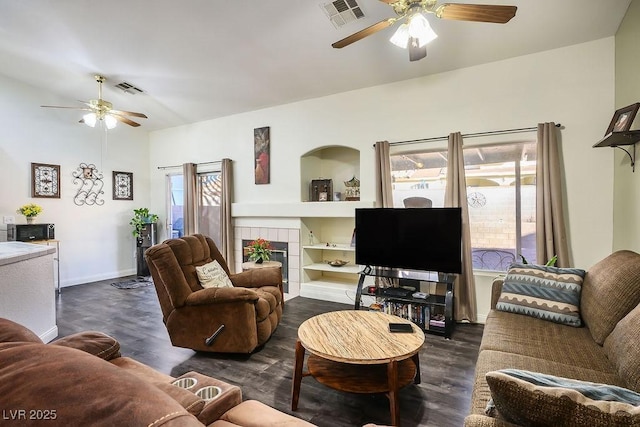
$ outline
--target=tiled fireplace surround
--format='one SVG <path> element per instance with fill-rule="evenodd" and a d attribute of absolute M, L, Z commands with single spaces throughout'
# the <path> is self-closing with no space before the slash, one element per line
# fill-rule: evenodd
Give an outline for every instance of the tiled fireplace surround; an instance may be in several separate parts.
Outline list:
<path fill-rule="evenodd" d="M 243 271 L 241 266 L 243 257 L 242 250 L 242 240 L 253 240 L 259 238 L 263 238 L 272 242 L 281 242 L 288 243 L 288 270 L 289 292 L 285 296 L 289 298 L 300 295 L 300 230 L 296 228 L 255 227 L 246 226 L 236 226 L 234 230 L 234 246 L 235 272 Z"/>

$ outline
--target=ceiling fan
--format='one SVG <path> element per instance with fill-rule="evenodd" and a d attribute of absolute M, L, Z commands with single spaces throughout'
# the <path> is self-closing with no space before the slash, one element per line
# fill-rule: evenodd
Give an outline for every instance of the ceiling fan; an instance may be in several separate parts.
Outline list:
<path fill-rule="evenodd" d="M 409 49 L 410 61 L 416 61 L 426 57 L 426 44 L 438 37 L 431 28 L 424 14 L 432 14 L 441 19 L 507 24 L 515 15 L 517 7 L 513 6 L 447 3 L 437 6 L 437 0 L 379 0 L 392 7 L 397 16 L 381 21 L 332 44 L 333 48 L 342 48 L 373 34 L 392 25 L 398 21 L 406 19 L 400 26 L 391 38 L 391 42 L 400 47 Z"/>
<path fill-rule="evenodd" d="M 98 120 L 103 121 L 108 129 L 114 128 L 118 121 L 134 127 L 140 126 L 140 124 L 124 116 L 131 116 L 141 118 L 147 118 L 146 114 L 112 109 L 112 103 L 102 99 L 102 85 L 107 79 L 100 75 L 95 75 L 96 82 L 98 83 L 98 99 L 92 99 L 87 102 L 81 101 L 86 107 L 75 107 L 53 106 L 43 105 L 40 107 L 49 108 L 57 108 L 74 109 L 84 111 L 88 111 L 79 122 L 84 123 L 90 127 L 94 127 Z"/>

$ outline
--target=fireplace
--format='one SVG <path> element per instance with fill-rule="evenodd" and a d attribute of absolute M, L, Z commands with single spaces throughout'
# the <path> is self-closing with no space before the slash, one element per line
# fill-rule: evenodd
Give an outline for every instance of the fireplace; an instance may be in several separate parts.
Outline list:
<path fill-rule="evenodd" d="M 285 293 L 289 293 L 288 278 L 288 242 L 276 242 L 270 241 L 270 246 L 272 247 L 270 261 L 276 261 L 281 263 L 282 265 L 283 289 Z M 249 246 L 253 239 L 242 239 L 243 257 L 243 262 L 249 261 L 249 257 L 245 249 Z"/>
<path fill-rule="evenodd" d="M 282 262 L 283 288 L 286 297 L 290 298 L 299 295 L 300 291 L 300 228 L 253 227 L 245 226 L 236 226 L 234 231 L 235 267 L 236 272 L 242 271 L 242 263 L 247 261 L 248 257 L 245 254 L 244 248 L 253 240 L 260 238 L 268 240 L 273 247 L 271 260 Z"/>

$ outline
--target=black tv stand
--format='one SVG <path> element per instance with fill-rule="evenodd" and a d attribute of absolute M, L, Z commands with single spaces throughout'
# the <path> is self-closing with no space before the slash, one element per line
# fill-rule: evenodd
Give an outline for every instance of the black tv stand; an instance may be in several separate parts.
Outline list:
<path fill-rule="evenodd" d="M 354 309 L 360 310 L 362 295 L 374 297 L 379 306 L 378 310 L 409 319 L 418 325 L 426 332 L 442 335 L 447 339 L 451 337 L 455 323 L 453 317 L 454 283 L 456 278 L 456 274 L 428 271 L 406 270 L 402 269 L 367 266 L 360 272 L 356 293 Z M 446 289 L 444 295 L 429 295 L 424 298 L 414 297 L 412 293 L 402 296 L 400 292 L 392 294 L 384 292 L 384 288 L 376 285 L 363 289 L 366 277 L 398 279 L 401 285 L 408 285 L 418 290 L 420 289 L 420 281 L 445 285 Z"/>

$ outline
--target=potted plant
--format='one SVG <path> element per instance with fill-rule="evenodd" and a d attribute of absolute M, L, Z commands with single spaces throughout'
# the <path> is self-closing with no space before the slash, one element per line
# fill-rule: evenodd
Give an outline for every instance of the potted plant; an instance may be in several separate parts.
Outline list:
<path fill-rule="evenodd" d="M 32 203 L 24 205 L 17 209 L 17 213 L 25 216 L 28 224 L 33 223 L 35 219 L 35 217 L 41 213 L 43 209 L 38 205 Z"/>
<path fill-rule="evenodd" d="M 265 261 L 269 261 L 271 254 L 271 247 L 270 242 L 262 238 L 258 238 L 250 243 L 248 247 L 249 260 L 259 264 L 263 263 Z"/>
<path fill-rule="evenodd" d="M 151 214 L 148 208 L 133 209 L 134 215 L 129 224 L 133 227 L 132 235 L 139 241 L 141 237 L 141 232 L 144 227 L 148 224 L 156 223 L 159 218 L 157 214 Z"/>

